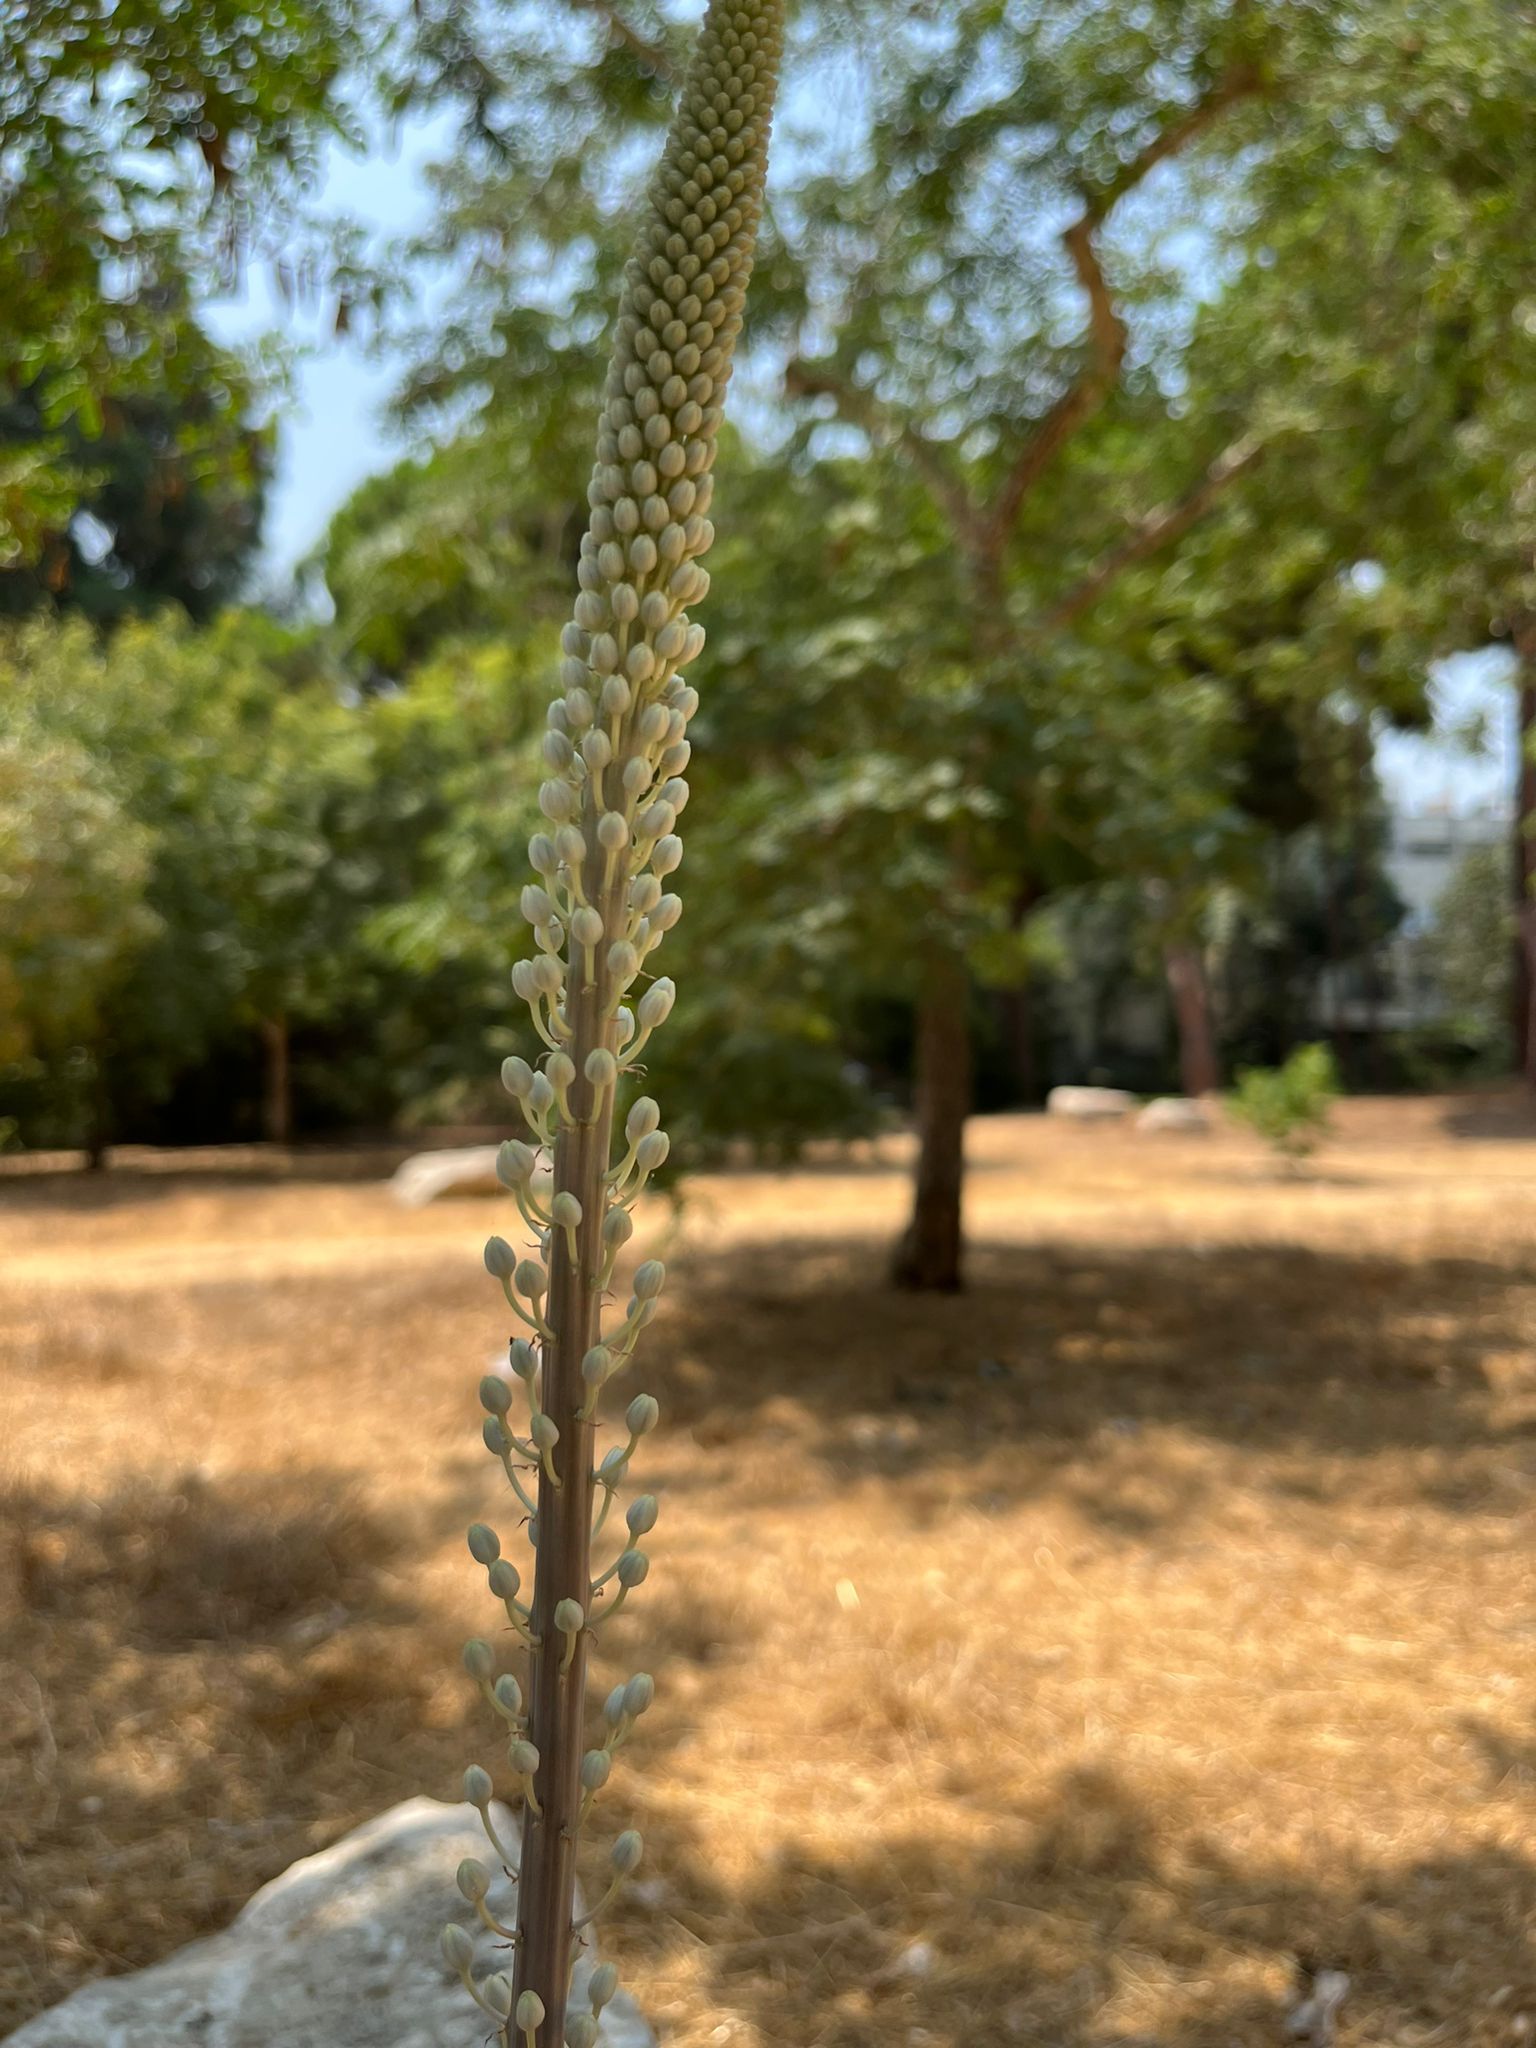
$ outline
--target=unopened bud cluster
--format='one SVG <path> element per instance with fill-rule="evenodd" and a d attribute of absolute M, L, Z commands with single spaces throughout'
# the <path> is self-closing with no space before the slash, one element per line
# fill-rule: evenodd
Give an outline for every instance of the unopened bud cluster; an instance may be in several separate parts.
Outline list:
<path fill-rule="evenodd" d="M 491 1526 L 475 1523 L 467 1541 L 506 1622 L 498 1637 L 531 1658 L 527 1692 L 482 1638 L 465 1646 L 464 1668 L 498 1719 L 506 1745 L 506 1783 L 526 1808 L 517 1927 L 501 1927 L 488 1907 L 491 1873 L 473 1858 L 459 1868 L 459 1892 L 511 1955 L 509 1968 L 476 1979 L 471 1937 L 457 1924 L 444 1931 L 442 1954 L 495 2025 L 502 2048 L 594 2048 L 599 2013 L 617 1986 L 611 1964 L 591 1971 L 587 2009 L 569 2007 L 570 1971 L 589 1924 L 642 1861 L 640 1835 L 625 1830 L 611 1847 L 609 1881 L 593 1912 L 574 1922 L 568 1841 L 609 1782 L 615 1755 L 655 1695 L 651 1678 L 637 1675 L 608 1695 L 595 1743 L 552 1757 L 575 1725 L 587 1645 L 645 1582 L 657 1501 L 647 1493 L 630 1499 L 607 1567 L 592 1562 L 641 1441 L 659 1419 L 652 1396 L 630 1398 L 621 1441 L 595 1445 L 601 1396 L 627 1372 L 665 1286 L 661 1260 L 641 1260 L 622 1309 L 608 1305 L 616 1266 L 633 1236 L 633 1206 L 670 1151 L 657 1103 L 628 1093 L 649 1039 L 673 1009 L 673 982 L 655 972 L 655 956 L 683 911 L 672 881 L 684 857 L 678 826 L 688 801 L 689 724 L 699 699 L 684 673 L 705 642 L 691 611 L 707 594 L 715 445 L 751 268 L 782 37 L 782 0 L 711 0 L 626 278 L 599 428 L 573 616 L 561 635 L 560 688 L 548 710 L 532 881 L 520 900 L 536 946 L 511 977 L 544 1050 L 537 1063 L 510 1057 L 501 1072 L 526 1128 L 500 1148 L 497 1172 L 521 1211 L 522 1229 L 488 1241 L 484 1260 L 516 1320 L 507 1378 L 482 1381 L 483 1442 L 502 1468 L 536 1555 L 531 1599 Z M 497 1830 L 489 1774 L 473 1766 L 463 1787 L 510 1879 L 512 1859 Z M 571 1583 L 568 1504 L 581 1502 L 579 1583 Z M 550 1893 L 563 1889 L 565 1924 L 550 1934 Z M 574 1785 L 576 1811 L 545 1812 Z"/>

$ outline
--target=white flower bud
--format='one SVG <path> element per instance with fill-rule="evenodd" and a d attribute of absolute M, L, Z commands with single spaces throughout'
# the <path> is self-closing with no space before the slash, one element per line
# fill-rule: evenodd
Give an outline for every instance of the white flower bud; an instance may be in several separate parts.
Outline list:
<path fill-rule="evenodd" d="M 584 1755 L 580 1769 L 580 1779 L 585 1790 L 592 1791 L 600 1790 L 607 1781 L 611 1772 L 611 1755 L 606 1749 L 588 1750 Z"/>
<path fill-rule="evenodd" d="M 638 642 L 628 650 L 625 661 L 625 671 L 630 680 L 638 685 L 646 682 L 656 669 L 656 659 L 652 649 L 643 642 Z"/>
<path fill-rule="evenodd" d="M 590 949 L 601 943 L 604 933 L 602 917 L 596 909 L 589 906 L 584 906 L 577 909 L 572 915 L 570 922 L 571 935 L 583 949 Z"/>
<path fill-rule="evenodd" d="M 567 693 L 566 702 L 567 716 L 573 715 L 569 694 L 584 689 L 588 674 L 588 666 L 585 660 L 577 656 L 567 655 L 562 657 L 558 671 L 561 684 Z"/>
<path fill-rule="evenodd" d="M 632 1718 L 639 1718 L 653 1702 L 655 1693 L 654 1679 L 648 1674 L 642 1673 L 632 1677 L 624 1688 L 624 1710 Z"/>
<path fill-rule="evenodd" d="M 615 1871 L 622 1875 L 631 1875 L 640 1865 L 643 1854 L 642 1838 L 637 1830 L 626 1830 L 616 1839 L 611 1852 L 611 1863 Z"/>
<path fill-rule="evenodd" d="M 512 1449 L 512 1442 L 501 1420 L 494 1416 L 487 1416 L 483 1421 L 481 1430 L 482 1440 L 489 1452 L 496 1456 L 504 1456 Z M 493 1565 L 492 1570 L 500 1568 Z"/>
<path fill-rule="evenodd" d="M 609 601 L 615 620 L 622 625 L 632 624 L 638 616 L 640 602 L 638 594 L 632 585 L 620 582 L 611 589 Z"/>
<path fill-rule="evenodd" d="M 540 1753 L 532 1742 L 521 1738 L 515 1738 L 508 1744 L 508 1760 L 513 1771 L 521 1776 L 533 1776 L 539 1769 Z"/>
<path fill-rule="evenodd" d="M 566 781 L 550 779 L 542 783 L 539 792 L 539 807 L 544 816 L 557 825 L 571 820 L 577 807 L 575 792 Z"/>
<path fill-rule="evenodd" d="M 462 1973 L 472 1966 L 474 1958 L 474 1949 L 472 1940 L 466 1929 L 455 1923 L 444 1925 L 440 1938 L 440 1950 L 450 1969 Z"/>
<path fill-rule="evenodd" d="M 613 1367 L 612 1353 L 606 1346 L 599 1344 L 590 1348 L 583 1357 L 581 1368 L 582 1378 L 589 1387 L 600 1387 L 611 1374 Z"/>
<path fill-rule="evenodd" d="M 491 1885 L 491 1876 L 485 1865 L 474 1858 L 466 1858 L 459 1863 L 456 1875 L 456 1884 L 461 1895 L 472 1904 L 485 1900 Z"/>
<path fill-rule="evenodd" d="M 653 1098 L 643 1096 L 636 1099 L 629 1109 L 625 1124 L 625 1135 L 630 1144 L 636 1144 L 646 1135 L 657 1130 L 660 1124 L 660 1107 Z"/>
<path fill-rule="evenodd" d="M 659 1405 L 652 1395 L 638 1395 L 631 1403 L 626 1412 L 626 1425 L 631 1435 L 638 1437 L 645 1435 L 654 1428 L 659 1420 Z"/>
<path fill-rule="evenodd" d="M 607 733 L 600 728 L 588 731 L 581 743 L 581 755 L 589 771 L 595 774 L 601 773 L 609 764 L 613 756 L 612 743 Z"/>
<path fill-rule="evenodd" d="M 622 813 L 611 811 L 604 813 L 598 822 L 597 835 L 601 848 L 610 853 L 616 853 L 628 847 L 630 839 L 630 827 Z"/>
<path fill-rule="evenodd" d="M 521 1587 L 521 1579 L 517 1568 L 505 1558 L 494 1561 L 487 1569 L 487 1585 L 495 1597 L 504 1601 L 516 1599 Z"/>
<path fill-rule="evenodd" d="M 471 1766 L 464 1772 L 463 1789 L 465 1801 L 476 1808 L 482 1808 L 489 1804 L 493 1795 L 493 1784 L 487 1772 L 479 1766 Z"/>
<path fill-rule="evenodd" d="M 676 870 L 681 864 L 683 851 L 681 840 L 674 834 L 665 837 L 658 841 L 651 854 L 651 865 L 656 873 L 663 876 Z"/>
<path fill-rule="evenodd" d="M 640 1537 L 650 1532 L 655 1526 L 658 1515 L 658 1503 L 654 1495 L 643 1495 L 633 1500 L 626 1513 L 626 1523 L 633 1537 Z"/>
<path fill-rule="evenodd" d="M 586 856 L 586 843 L 580 828 L 571 822 L 560 826 L 554 837 L 554 848 L 558 861 L 574 874 L 580 871 Z"/>
<path fill-rule="evenodd" d="M 664 1163 L 669 1151 L 669 1139 L 665 1131 L 656 1131 L 642 1138 L 636 1148 L 636 1163 L 643 1175 L 654 1172 Z"/>
<path fill-rule="evenodd" d="M 489 1644 L 481 1639 L 471 1639 L 465 1643 L 461 1659 L 468 1674 L 477 1680 L 489 1682 L 494 1670 L 494 1655 Z"/>
<path fill-rule="evenodd" d="M 673 709 L 680 713 L 685 722 L 691 719 L 696 712 L 700 701 L 697 690 L 688 685 L 683 685 L 670 701 Z"/>
<path fill-rule="evenodd" d="M 491 1276 L 500 1280 L 510 1278 L 516 1269 L 517 1262 L 515 1252 L 505 1239 L 499 1236 L 492 1236 L 487 1242 L 484 1249 L 484 1263 Z"/>
<path fill-rule="evenodd" d="M 620 1247 L 633 1235 L 634 1223 L 625 1208 L 613 1208 L 604 1219 L 602 1230 L 603 1241 L 611 1250 Z"/>
<path fill-rule="evenodd" d="M 659 897 L 649 914 L 650 921 L 653 932 L 667 932 L 677 924 L 682 912 L 682 902 L 679 896 L 670 893 Z"/>
<path fill-rule="evenodd" d="M 570 739 L 560 730 L 549 730 L 544 735 L 541 744 L 542 757 L 546 766 L 555 774 L 564 774 L 569 771 L 574 759 L 574 751 Z M 564 712 L 563 704 L 558 707 L 563 720 Z"/>
<path fill-rule="evenodd" d="M 506 1188 L 515 1189 L 526 1185 L 535 1170 L 537 1158 L 533 1150 L 523 1141 L 514 1139 L 503 1142 L 498 1148 L 496 1159 L 497 1178 Z"/>
<path fill-rule="evenodd" d="M 588 1995 L 594 2013 L 599 2012 L 613 1999 L 618 1987 L 618 1972 L 615 1965 L 605 1962 L 593 1970 L 588 1985 Z"/>
<path fill-rule="evenodd" d="M 583 591 L 578 595 L 573 610 L 576 624 L 587 636 L 603 627 L 608 617 L 606 604 L 595 592 Z"/>
<path fill-rule="evenodd" d="M 483 1979 L 477 1988 L 481 1999 L 498 2018 L 505 2019 L 511 2016 L 513 1999 L 512 1986 L 504 1973 L 495 1972 Z"/>
<path fill-rule="evenodd" d="M 604 716 L 609 718 L 620 717 L 628 710 L 631 696 L 630 685 L 622 675 L 608 674 L 603 683 L 600 698 L 600 708 Z"/>
<path fill-rule="evenodd" d="M 518 1378 L 525 1381 L 532 1381 L 537 1362 L 531 1345 L 526 1339 L 514 1338 L 509 1345 L 509 1366 Z"/>
<path fill-rule="evenodd" d="M 625 764 L 621 778 L 626 796 L 635 797 L 647 788 L 652 778 L 652 769 L 647 760 L 640 756 L 633 756 Z"/>
<path fill-rule="evenodd" d="M 484 1567 L 494 1563 L 500 1554 L 499 1538 L 494 1530 L 484 1523 L 474 1523 L 467 1530 L 467 1544 L 473 1558 Z"/>
<path fill-rule="evenodd" d="M 685 809 L 691 793 L 689 783 L 678 774 L 673 773 L 663 784 L 660 793 L 660 799 L 672 805 L 675 815 Z M 688 752 L 686 742 L 681 751 Z M 680 750 L 669 748 L 669 754 Z"/>
<path fill-rule="evenodd" d="M 590 661 L 593 672 L 606 677 L 618 667 L 619 652 L 616 640 L 611 634 L 604 632 L 596 635 L 593 640 Z"/>
<path fill-rule="evenodd" d="M 532 1004 L 538 997 L 538 985 L 534 977 L 532 962 L 520 959 L 513 965 L 510 976 L 512 988 L 520 1000 Z"/>
<path fill-rule="evenodd" d="M 549 923 L 555 915 L 554 907 L 545 889 L 535 884 L 528 884 L 522 889 L 520 899 L 522 913 L 527 922 L 536 928 Z"/>
<path fill-rule="evenodd" d="M 662 660 L 673 662 L 679 660 L 687 640 L 688 630 L 686 623 L 681 618 L 671 620 L 658 631 L 655 642 L 655 651 Z"/>
<path fill-rule="evenodd" d="M 668 734 L 670 723 L 670 715 L 667 708 L 659 704 L 654 704 L 647 707 L 638 722 L 637 731 L 639 739 L 648 748 L 657 746 Z"/>
<path fill-rule="evenodd" d="M 502 1084 L 510 1094 L 519 1099 L 525 1098 L 533 1081 L 533 1072 L 527 1061 L 516 1055 L 504 1059 L 501 1069 Z"/>
<path fill-rule="evenodd" d="M 562 1191 L 554 1196 L 550 1209 L 553 1224 L 563 1229 L 573 1229 L 579 1227 L 583 1214 L 582 1206 L 579 1200 L 573 1193 Z"/>
<path fill-rule="evenodd" d="M 642 623 L 648 631 L 655 632 L 665 625 L 671 616 L 671 609 L 666 597 L 661 592 L 650 592 L 643 601 L 641 615 Z"/>
<path fill-rule="evenodd" d="M 530 1990 L 521 1994 L 517 2001 L 516 2014 L 516 2025 L 519 2031 L 525 2033 L 536 2032 L 545 2020 L 545 2007 L 538 1994 Z"/>
<path fill-rule="evenodd" d="M 612 1690 L 605 1700 L 603 1712 L 605 1722 L 610 1726 L 617 1726 L 625 1714 L 625 1686 L 619 1685 Z"/>
<path fill-rule="evenodd" d="M 576 1075 L 574 1062 L 564 1050 L 555 1050 L 548 1055 L 545 1064 L 545 1076 L 557 1095 L 574 1083 Z"/>
<path fill-rule="evenodd" d="M 647 874 L 638 877 L 631 883 L 628 894 L 628 908 L 641 916 L 648 916 L 662 895 L 660 882 L 652 875 Z"/>
<path fill-rule="evenodd" d="M 535 1303 L 547 1292 L 548 1277 L 542 1264 L 536 1260 L 526 1259 L 517 1263 L 513 1275 L 514 1290 Z"/>
<path fill-rule="evenodd" d="M 609 1050 L 598 1048 L 588 1055 L 585 1065 L 585 1076 L 594 1088 L 601 1089 L 613 1086 L 617 1077 L 617 1060 Z"/>
<path fill-rule="evenodd" d="M 626 565 L 625 552 L 621 544 L 610 539 L 600 546 L 598 552 L 598 566 L 604 578 L 611 583 L 617 582 L 623 577 Z"/>
<path fill-rule="evenodd" d="M 636 836 L 641 839 L 659 840 L 671 832 L 676 822 L 675 813 L 670 805 L 658 800 L 647 807 L 639 816 L 636 823 Z"/>
<path fill-rule="evenodd" d="M 568 681 L 566 700 L 567 716 L 573 730 L 582 730 L 592 725 L 594 717 L 594 702 L 585 685 L 588 672 L 585 662 L 576 665 L 581 673 L 575 682 Z"/>
<path fill-rule="evenodd" d="M 642 1302 L 651 1301 L 660 1296 L 665 1283 L 666 1269 L 663 1261 L 651 1259 L 645 1261 L 637 1268 L 633 1283 L 633 1291 L 637 1300 Z M 497 1382 L 504 1388 L 505 1382 Z"/>
<path fill-rule="evenodd" d="M 559 1437 L 558 1427 L 547 1413 L 542 1412 L 533 1416 L 530 1425 L 530 1437 L 537 1448 L 542 1452 L 552 1451 L 558 1443 Z"/>
<path fill-rule="evenodd" d="M 670 978 L 664 977 L 655 981 L 642 997 L 637 1007 L 638 1022 L 643 1028 L 654 1029 L 660 1026 L 671 1012 L 675 1001 L 675 986 Z"/>
<path fill-rule="evenodd" d="M 528 1107 L 535 1116 L 544 1117 L 555 1104 L 555 1090 L 547 1075 L 535 1072 L 529 1091 L 527 1101 Z M 546 973 L 540 977 L 540 984 L 546 993 L 552 993 L 551 982 L 552 977 Z M 536 963 L 536 968 L 553 968 L 557 963 L 547 960 Z M 555 978 L 553 987 L 558 989 L 559 981 Z"/>
<path fill-rule="evenodd" d="M 585 667 L 585 657 L 589 642 L 588 633 L 573 621 L 562 628 L 560 643 L 564 654 L 574 659 L 580 659 Z"/>
<path fill-rule="evenodd" d="M 578 1634 L 585 1626 L 586 1617 L 583 1607 L 575 1599 L 567 1598 L 557 1603 L 554 1614 L 555 1627 L 563 1634 Z"/>
<path fill-rule="evenodd" d="M 638 975 L 640 963 L 635 947 L 626 940 L 617 940 L 610 946 L 607 956 L 607 965 L 609 972 L 621 987 L 625 987 Z"/>

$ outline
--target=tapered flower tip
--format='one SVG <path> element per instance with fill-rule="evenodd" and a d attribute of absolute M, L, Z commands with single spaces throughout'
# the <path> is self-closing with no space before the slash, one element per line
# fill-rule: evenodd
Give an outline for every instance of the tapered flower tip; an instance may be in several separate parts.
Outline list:
<path fill-rule="evenodd" d="M 652 1395 L 639 1395 L 630 1404 L 626 1412 L 626 1424 L 632 1435 L 641 1436 L 653 1429 L 659 1420 L 659 1405 Z"/>
<path fill-rule="evenodd" d="M 646 1135 L 657 1130 L 660 1122 L 660 1107 L 653 1098 L 642 1096 L 633 1103 L 626 1117 L 625 1129 L 626 1137 L 630 1143 L 637 1144 Z"/>
<path fill-rule="evenodd" d="M 478 1989 L 486 2005 L 498 2016 L 504 2019 L 511 2016 L 513 2004 L 512 1986 L 504 1974 L 494 1973 L 483 1980 Z"/>
<path fill-rule="evenodd" d="M 470 1639 L 463 1647 L 462 1660 L 466 1670 L 474 1679 L 489 1682 L 494 1669 L 494 1656 L 489 1644 L 481 1639 Z"/>
<path fill-rule="evenodd" d="M 630 1875 L 639 1867 L 643 1854 L 642 1836 L 635 1830 L 626 1830 L 615 1841 L 611 1854 L 611 1862 L 615 1871 L 623 1875 Z"/>
<path fill-rule="evenodd" d="M 654 1700 L 655 1692 L 655 1681 L 649 1674 L 641 1673 L 632 1677 L 623 1688 L 624 1710 L 630 1717 L 637 1718 L 647 1710 Z"/>
<path fill-rule="evenodd" d="M 504 1600 L 515 1599 L 520 1589 L 521 1579 L 516 1567 L 509 1560 L 497 1559 L 488 1569 L 487 1578 L 490 1589 L 496 1597 Z"/>
<path fill-rule="evenodd" d="M 478 1522 L 471 1525 L 467 1533 L 468 1548 L 475 1561 L 486 1566 L 493 1564 L 500 1555 L 500 1542 L 496 1532 L 488 1525 Z"/>
<path fill-rule="evenodd" d="M 633 1283 L 633 1291 L 637 1300 L 643 1302 L 653 1300 L 661 1294 L 665 1283 L 666 1269 L 664 1262 L 655 1258 L 643 1262 L 636 1271 Z"/>
<path fill-rule="evenodd" d="M 612 1963 L 602 1963 L 594 1969 L 589 1981 L 589 1999 L 594 2011 L 600 2011 L 614 1996 L 618 1987 L 618 1970 Z"/>
<path fill-rule="evenodd" d="M 658 1504 L 655 1496 L 643 1495 L 633 1500 L 626 1513 L 626 1522 L 631 1534 L 638 1537 L 650 1532 L 656 1524 L 658 1513 Z"/>
<path fill-rule="evenodd" d="M 491 1880 L 490 1873 L 484 1865 L 474 1858 L 467 1858 L 459 1863 L 456 1876 L 457 1887 L 463 1897 L 472 1904 L 484 1899 L 490 1890 Z"/>
<path fill-rule="evenodd" d="M 511 1392 L 505 1380 L 495 1375 L 487 1375 L 480 1381 L 478 1393 L 481 1405 L 490 1414 L 503 1418 L 509 1412 L 512 1404 Z"/>
<path fill-rule="evenodd" d="M 496 1681 L 493 1691 L 497 1704 L 509 1714 L 515 1716 L 521 1714 L 523 1703 L 522 1689 L 513 1674 L 504 1674 Z"/>
<path fill-rule="evenodd" d="M 521 1994 L 517 2001 L 516 2012 L 516 2023 L 519 2030 L 526 2032 L 535 2031 L 544 2023 L 545 2008 L 542 2000 L 536 1992 L 530 1990 Z"/>
<path fill-rule="evenodd" d="M 557 1603 L 554 1616 L 556 1628 L 563 1634 L 578 1633 L 585 1625 L 585 1613 L 580 1603 L 574 1599 L 566 1598 Z"/>
<path fill-rule="evenodd" d="M 463 1927 L 455 1923 L 449 1923 L 441 1930 L 440 1947 L 444 1959 L 451 1969 L 461 1972 L 468 1969 L 473 1962 L 474 1952 L 472 1939 Z"/>
<path fill-rule="evenodd" d="M 512 1769 L 520 1776 L 532 1776 L 538 1771 L 541 1755 L 533 1743 L 524 1739 L 515 1739 L 509 1743 L 508 1758 Z"/>
<path fill-rule="evenodd" d="M 591 2013 L 577 2015 L 567 2020 L 565 2038 L 567 2048 L 594 2048 L 598 2037 L 598 2023 Z"/>
<path fill-rule="evenodd" d="M 487 1242 L 484 1249 L 484 1261 L 487 1271 L 498 1280 L 510 1279 L 515 1271 L 518 1263 L 514 1250 L 506 1240 L 499 1236 L 492 1236 Z M 500 1168 L 500 1154 L 498 1154 L 498 1173 Z M 509 1148 L 503 1147 L 503 1152 Z"/>
<path fill-rule="evenodd" d="M 463 1787 L 465 1800 L 474 1807 L 482 1808 L 488 1805 L 493 1795 L 493 1785 L 490 1776 L 481 1766 L 471 1766 L 464 1772 Z"/>

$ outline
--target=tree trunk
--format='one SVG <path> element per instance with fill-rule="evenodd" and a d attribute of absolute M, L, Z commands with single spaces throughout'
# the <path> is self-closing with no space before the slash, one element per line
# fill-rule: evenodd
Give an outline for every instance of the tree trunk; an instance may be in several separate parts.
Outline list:
<path fill-rule="evenodd" d="M 1209 993 L 1203 961 L 1198 947 L 1188 942 L 1171 942 L 1165 947 L 1164 962 L 1176 1020 L 1182 1091 L 1193 1099 L 1217 1091 L 1222 1083 L 1212 1027 Z"/>
<path fill-rule="evenodd" d="M 1515 1065 L 1517 1073 L 1536 1088 L 1536 835 L 1536 719 L 1536 644 L 1522 648 L 1522 676 L 1518 695 L 1516 796 L 1514 813 L 1512 877 L 1515 914 L 1514 1010 Z"/>
<path fill-rule="evenodd" d="M 960 955 L 948 950 L 934 954 L 928 962 L 916 1010 L 915 1105 L 919 1149 L 911 1220 L 897 1247 L 891 1275 L 895 1285 L 918 1291 L 958 1291 L 962 1285 L 963 1133 L 971 1102 L 971 1056 L 966 968 Z"/>
<path fill-rule="evenodd" d="M 268 1143 L 283 1147 L 290 1143 L 292 1132 L 291 1093 L 288 1021 L 281 1015 L 274 1018 L 262 1018 L 259 1029 L 264 1051 L 263 1100 L 263 1134 Z"/>

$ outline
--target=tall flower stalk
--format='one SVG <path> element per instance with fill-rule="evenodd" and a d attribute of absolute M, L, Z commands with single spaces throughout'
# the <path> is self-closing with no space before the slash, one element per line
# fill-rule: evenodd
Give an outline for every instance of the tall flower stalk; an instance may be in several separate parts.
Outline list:
<path fill-rule="evenodd" d="M 676 824 L 687 802 L 688 726 L 698 698 L 681 673 L 705 641 L 689 614 L 707 593 L 713 457 L 756 241 L 782 35 L 782 0 L 711 0 L 627 271 L 601 416 L 573 618 L 562 633 L 561 689 L 548 712 L 540 806 L 547 823 L 528 848 L 538 878 L 521 897 L 539 949 L 512 974 L 546 1051 L 536 1067 L 512 1057 L 502 1078 L 520 1104 L 528 1135 L 501 1146 L 498 1171 L 522 1211 L 526 1249 L 493 1236 L 484 1256 L 520 1326 L 509 1353 L 528 1411 L 522 1423 L 507 1379 L 483 1380 L 484 1443 L 502 1466 L 535 1555 L 531 1600 L 493 1529 L 476 1523 L 468 1542 L 506 1616 L 509 1642 L 528 1658 L 527 1692 L 483 1639 L 466 1644 L 464 1662 L 502 1724 L 524 1813 L 515 1928 L 490 1910 L 491 1872 L 476 1858 L 460 1866 L 459 1889 L 511 1962 L 477 1980 L 474 1944 L 461 1926 L 444 1929 L 443 1952 L 510 2048 L 591 2048 L 617 1976 L 607 1963 L 592 1970 L 583 2011 L 570 2009 L 574 1964 L 591 1939 L 590 1923 L 641 1861 L 640 1835 L 619 1833 L 594 1913 L 575 1919 L 578 1845 L 591 1807 L 655 1687 L 643 1673 L 613 1690 L 589 1744 L 585 1681 L 590 1646 L 648 1574 L 643 1540 L 657 1518 L 652 1496 L 630 1498 L 617 1543 L 611 1529 L 637 1447 L 659 1418 L 655 1399 L 639 1393 L 627 1405 L 623 1439 L 599 1451 L 597 1407 L 606 1386 L 626 1373 L 666 1281 L 660 1260 L 639 1264 L 622 1314 L 611 1305 L 614 1268 L 630 1243 L 634 1202 L 669 1151 L 657 1104 L 644 1094 L 631 1102 L 616 1140 L 616 1106 L 675 993 L 649 964 L 683 907 L 667 883 L 683 858 Z M 495 1859 L 514 1875 L 494 1818 L 490 1775 L 474 1766 L 464 1788 L 482 1815 Z M 599 1538 L 616 1552 L 606 1564 L 593 1556 Z"/>

